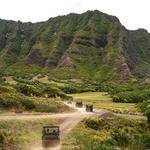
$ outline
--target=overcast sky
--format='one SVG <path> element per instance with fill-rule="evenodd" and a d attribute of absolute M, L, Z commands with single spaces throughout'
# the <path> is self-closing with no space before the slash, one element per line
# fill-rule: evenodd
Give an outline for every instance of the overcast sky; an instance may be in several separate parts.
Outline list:
<path fill-rule="evenodd" d="M 31 22 L 44 21 L 50 18 L 50 17 L 54 17 L 58 15 L 64 15 L 72 12 L 79 13 L 86 12 L 84 11 L 90 10 L 94 10 L 96 9 L 100 11 L 104 12 L 108 14 L 117 16 L 120 20 L 122 24 L 126 26 L 126 28 L 133 30 L 140 28 L 144 28 L 148 30 L 150 33 L 150 0 L 0 0 L 0 18 L 5 19 L 17 20 L 16 21 L 20 20 L 24 22 L 31 21 Z"/>

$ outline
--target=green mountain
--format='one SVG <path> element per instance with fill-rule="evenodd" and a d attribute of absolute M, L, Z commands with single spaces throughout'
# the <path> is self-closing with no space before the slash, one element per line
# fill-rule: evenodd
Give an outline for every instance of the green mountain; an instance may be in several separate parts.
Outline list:
<path fill-rule="evenodd" d="M 135 78 L 147 78 L 150 73 L 150 35 L 146 30 L 142 29 L 134 31 L 130 31 L 125 28 L 116 17 L 105 14 L 96 10 L 94 11 L 88 11 L 82 14 L 71 14 L 64 16 L 59 16 L 48 20 L 44 22 L 34 23 L 26 23 L 3 20 L 0 20 L 0 72 L 7 75 L 31 74 L 46 73 L 51 77 L 64 79 L 68 78 L 81 79 L 106 80 L 132 79 Z"/>

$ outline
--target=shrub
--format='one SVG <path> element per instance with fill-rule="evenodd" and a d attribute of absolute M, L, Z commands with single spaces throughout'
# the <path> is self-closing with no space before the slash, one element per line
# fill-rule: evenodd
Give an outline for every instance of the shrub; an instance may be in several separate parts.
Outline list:
<path fill-rule="evenodd" d="M 92 128 L 90 129 L 98 130 L 99 128 L 100 121 L 99 118 L 96 118 L 95 117 L 87 119 L 85 123 L 87 127 Z"/>
<path fill-rule="evenodd" d="M 60 87 L 60 89 L 64 92 L 68 94 L 75 93 L 79 93 L 79 91 L 80 93 L 79 88 L 69 85 L 65 86 Z"/>
<path fill-rule="evenodd" d="M 6 108 L 17 108 L 21 103 L 12 97 L 11 95 L 7 94 L 0 94 L 0 106 Z"/>
<path fill-rule="evenodd" d="M 23 99 L 24 98 L 20 99 L 21 104 L 28 110 L 34 109 L 35 107 L 35 105 L 32 101 L 25 98 Z"/>
<path fill-rule="evenodd" d="M 13 143 L 15 143 L 15 139 L 10 132 L 2 129 L 0 129 L 0 149 L 5 150 L 15 150 L 16 149 L 16 145 Z"/>
<path fill-rule="evenodd" d="M 144 136 L 144 144 L 146 148 L 150 148 L 150 135 L 146 135 L 148 136 Z"/>
<path fill-rule="evenodd" d="M 37 106 L 36 104 L 35 111 L 40 112 L 57 112 L 57 107 L 55 106 L 50 106 L 43 104 L 38 104 Z"/>
<path fill-rule="evenodd" d="M 145 100 L 147 101 L 143 101 L 143 102 L 138 104 L 137 106 L 140 108 L 143 113 L 146 111 L 146 108 L 149 104 L 150 106 L 150 100 Z"/>
<path fill-rule="evenodd" d="M 50 98 L 54 98 L 59 97 L 66 98 L 66 94 L 62 92 L 62 91 L 55 87 L 47 86 L 45 87 L 44 88 L 44 93 L 48 94 L 49 99 Z"/>
<path fill-rule="evenodd" d="M 12 109 L 19 109 L 23 108 L 22 109 L 24 108 L 28 110 L 28 109 L 32 109 L 35 108 L 34 103 L 30 100 L 29 100 L 22 95 L 16 94 L 9 94 L 3 93 L 5 94 L 0 94 L 0 106 L 5 108 Z"/>
<path fill-rule="evenodd" d="M 32 81 L 22 80 L 18 80 L 22 83 L 17 83 L 19 84 L 15 85 L 15 89 L 16 87 L 17 91 L 27 96 L 41 96 L 45 97 L 46 94 L 49 98 L 54 98 L 58 97 L 65 98 L 63 99 L 67 98 L 67 95 L 58 88 L 53 85 L 42 83 L 41 83 L 38 81 Z"/>
<path fill-rule="evenodd" d="M 8 85 L 0 85 L 0 93 L 4 93 L 4 92 L 9 93 L 12 92 L 10 93 L 15 93 L 16 91 L 16 89 Z"/>
<path fill-rule="evenodd" d="M 18 91 L 19 92 L 27 96 L 35 95 L 36 96 L 40 96 L 41 94 L 40 90 L 36 87 L 35 86 L 22 83 L 18 83 L 16 86 L 16 88 Z"/>
<path fill-rule="evenodd" d="M 118 130 L 115 131 L 111 133 L 112 138 L 116 141 L 116 143 L 120 146 L 126 147 L 127 146 L 129 142 L 129 138 L 128 134 L 124 131 Z"/>
<path fill-rule="evenodd" d="M 148 100 L 150 97 L 150 90 L 142 90 L 144 91 L 140 90 L 142 91 L 138 90 L 134 90 L 136 91 L 129 91 L 121 92 L 113 96 L 113 101 L 116 102 L 134 103 L 143 102 L 144 100 Z"/>

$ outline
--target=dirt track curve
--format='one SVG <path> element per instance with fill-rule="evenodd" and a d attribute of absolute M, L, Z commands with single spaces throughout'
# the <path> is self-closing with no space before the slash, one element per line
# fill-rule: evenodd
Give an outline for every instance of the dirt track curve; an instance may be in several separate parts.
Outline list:
<path fill-rule="evenodd" d="M 77 111 L 73 113 L 65 114 L 52 115 L 49 117 L 56 118 L 64 120 L 63 121 L 61 125 L 60 124 L 60 128 L 61 138 L 62 138 L 64 134 L 68 132 L 73 128 L 82 120 L 86 117 L 91 116 L 89 115 L 93 115 L 93 113 L 90 113 L 86 112 L 84 108 L 77 108 L 76 107 Z M 45 150 L 41 145 L 41 142 L 36 143 L 35 145 L 31 146 L 29 150 Z M 46 148 L 46 150 L 55 150 L 59 150 L 61 146 L 61 141 L 60 144 L 57 145 L 52 147 Z M 74 105 L 68 104 L 66 105 L 70 105 L 69 106 L 74 108 Z"/>
<path fill-rule="evenodd" d="M 85 108 L 76 108 L 77 111 L 76 111 L 72 113 L 67 113 L 57 114 L 51 115 L 53 114 L 47 115 L 0 115 L 0 119 L 24 119 L 22 120 L 29 119 L 35 119 L 46 118 L 50 118 L 61 119 L 62 121 L 61 125 L 60 126 L 61 138 L 62 138 L 64 134 L 68 132 L 76 126 L 80 121 L 89 116 L 94 115 L 98 115 L 100 116 L 108 112 L 107 110 L 101 109 L 102 110 L 95 109 L 93 113 L 89 113 L 85 111 Z M 25 149 L 28 150 L 59 150 L 61 146 L 61 143 L 55 146 L 47 148 L 46 149 L 42 147 L 41 140 L 40 138 L 35 144 L 31 145 L 30 148 Z M 144 119 L 146 118 L 142 116 L 130 115 L 123 114 L 119 114 L 111 113 L 114 114 L 116 116 L 120 117 L 136 119 L 138 118 L 142 118 Z M 66 104 L 70 107 L 74 108 L 76 107 L 72 104 Z"/>

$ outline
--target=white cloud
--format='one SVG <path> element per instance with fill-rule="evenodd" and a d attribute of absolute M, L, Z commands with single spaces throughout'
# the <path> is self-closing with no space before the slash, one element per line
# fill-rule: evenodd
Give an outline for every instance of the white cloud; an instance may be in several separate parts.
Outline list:
<path fill-rule="evenodd" d="M 67 14 L 73 12 L 80 13 L 84 12 L 88 10 L 93 10 L 97 9 L 108 14 L 117 16 L 119 18 L 123 25 L 124 25 L 129 29 L 145 28 L 146 29 L 150 31 L 150 10 L 149 8 L 150 4 L 150 0 L 0 0 L 0 18 L 5 19 L 17 20 L 26 21 L 30 21 L 34 22 L 47 20 L 49 18 L 54 16 Z"/>

